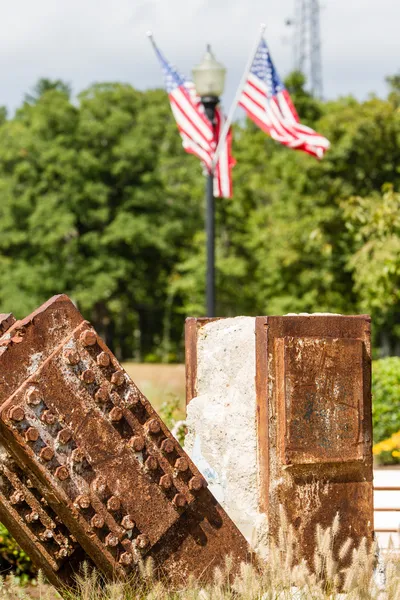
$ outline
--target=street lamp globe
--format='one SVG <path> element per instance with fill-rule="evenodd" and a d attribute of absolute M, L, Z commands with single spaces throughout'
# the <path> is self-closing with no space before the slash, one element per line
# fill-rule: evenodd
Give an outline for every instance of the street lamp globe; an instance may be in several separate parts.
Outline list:
<path fill-rule="evenodd" d="M 209 44 L 207 50 L 200 64 L 194 67 L 192 71 L 193 79 L 197 93 L 201 98 L 207 114 L 211 121 L 213 121 L 213 116 L 215 112 L 215 108 L 219 101 L 219 98 L 222 94 L 224 90 L 226 70 L 224 66 L 216 60 Z"/>

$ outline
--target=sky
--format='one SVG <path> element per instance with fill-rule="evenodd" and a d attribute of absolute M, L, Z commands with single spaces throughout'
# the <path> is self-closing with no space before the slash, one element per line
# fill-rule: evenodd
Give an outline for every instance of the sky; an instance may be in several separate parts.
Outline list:
<path fill-rule="evenodd" d="M 216 57 L 227 67 L 227 81 L 223 101 L 227 106 L 232 100 L 261 22 L 267 23 L 266 36 L 275 63 L 282 77 L 293 68 L 292 30 L 285 25 L 285 20 L 294 16 L 294 0 L 12 0 L 1 0 L 0 41 L 0 71 L 2 75 L 0 105 L 6 105 L 12 113 L 22 101 L 24 96 L 40 77 L 62 79 L 71 84 L 74 95 L 94 82 L 115 81 L 127 82 L 139 89 L 160 87 L 163 83 L 160 69 L 146 34 L 151 28 L 157 42 L 169 61 L 175 64 L 182 73 L 190 75 L 192 66 L 201 60 L 206 44 L 210 42 Z M 400 71 L 400 44 L 399 40 L 400 0 L 321 0 L 321 28 L 324 96 L 328 98 L 351 94 L 363 99 L 373 92 L 381 96 L 386 93 L 385 76 Z"/>

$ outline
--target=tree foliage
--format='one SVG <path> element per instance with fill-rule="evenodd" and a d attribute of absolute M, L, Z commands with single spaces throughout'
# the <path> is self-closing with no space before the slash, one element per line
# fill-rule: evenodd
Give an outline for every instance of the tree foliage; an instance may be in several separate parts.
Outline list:
<path fill-rule="evenodd" d="M 119 356 L 173 361 L 182 357 L 183 316 L 204 314 L 205 247 L 204 228 L 204 181 L 198 160 L 183 151 L 165 92 L 159 90 L 139 91 L 120 83 L 96 84 L 80 94 L 77 102 L 71 102 L 69 86 L 62 81 L 40 80 L 12 119 L 0 108 L 0 311 L 13 310 L 18 317 L 26 314 L 54 293 L 64 292 L 70 295 Z M 278 314 L 301 311 L 372 312 L 377 338 L 386 351 L 397 351 L 399 302 L 399 241 L 400 117 L 396 76 L 389 81 L 392 87 L 386 100 L 372 97 L 364 103 L 350 97 L 324 103 L 316 101 L 304 89 L 304 77 L 294 72 L 287 82 L 302 120 L 328 137 L 333 146 L 322 161 L 277 145 L 250 122 L 236 123 L 234 134 L 234 189 L 233 200 L 217 200 L 217 298 L 219 315 Z"/>

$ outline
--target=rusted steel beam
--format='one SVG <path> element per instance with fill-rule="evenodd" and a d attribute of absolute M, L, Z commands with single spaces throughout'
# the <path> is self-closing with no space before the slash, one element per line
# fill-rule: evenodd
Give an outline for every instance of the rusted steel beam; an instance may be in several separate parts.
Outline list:
<path fill-rule="evenodd" d="M 364 537 L 371 541 L 373 536 L 373 522 L 371 388 L 370 318 L 366 316 L 319 315 L 256 317 L 248 346 L 255 349 L 255 388 L 254 401 L 256 418 L 247 427 L 257 429 L 258 504 L 260 511 L 267 516 L 269 535 L 277 538 L 280 520 L 279 507 L 283 506 L 298 535 L 302 555 L 312 567 L 315 547 L 315 529 L 317 522 L 325 528 L 331 525 L 336 514 L 340 515 L 341 522 L 338 546 L 348 537 L 358 540 Z M 207 347 L 207 340 L 213 339 L 213 325 L 202 319 L 188 319 L 186 323 L 186 341 L 187 403 L 200 399 L 196 406 L 202 405 L 206 398 L 210 404 L 208 413 L 213 410 L 214 390 L 207 386 L 205 374 L 208 357 L 213 349 Z M 219 337 L 221 370 L 226 369 L 221 348 L 226 344 L 226 356 L 235 356 L 235 348 L 227 347 L 231 336 Z M 241 414 L 241 396 L 234 396 L 236 407 L 231 406 L 234 401 L 231 394 L 227 403 L 230 413 Z M 214 460 L 211 466 L 217 471 L 226 467 Z M 242 427 L 242 421 L 238 418 L 230 427 Z M 204 438 L 203 443 L 210 458 L 212 451 Z M 200 389 L 197 377 L 198 369 L 203 374 Z M 227 330 L 234 325 L 234 319 L 228 319 Z M 227 381 L 227 398 L 230 385 L 236 382 Z M 196 431 L 196 421 L 188 426 Z M 228 511 L 230 498 L 224 498 Z M 236 439 L 243 433 L 240 428 Z M 242 357 L 245 367 L 247 357 Z"/>
<path fill-rule="evenodd" d="M 39 484 L 33 476 L 29 477 L 15 462 L 5 450 L 1 447 L 0 452 L 0 520 L 5 526 L 23 550 L 29 555 L 36 567 L 41 569 L 51 584 L 60 589 L 74 587 L 76 582 L 74 577 L 78 572 L 83 561 L 90 564 L 90 560 L 62 522 L 45 500 Z"/>
<path fill-rule="evenodd" d="M 315 546 L 315 525 L 330 526 L 336 514 L 340 514 L 340 531 L 337 542 L 338 547 L 349 537 L 357 541 L 364 537 L 371 541 L 373 537 L 373 488 L 372 458 L 370 318 L 366 316 L 301 315 L 297 316 L 268 317 L 264 325 L 265 348 L 259 348 L 266 362 L 266 375 L 268 395 L 269 451 L 269 473 L 261 473 L 264 486 L 269 487 L 268 502 L 268 516 L 272 534 L 276 535 L 280 503 L 284 506 L 290 522 L 296 527 L 304 557 L 312 565 Z M 259 403 L 266 401 L 264 396 L 258 399 Z"/>
<path fill-rule="evenodd" d="M 0 335 L 2 335 L 14 324 L 16 320 L 12 313 L 0 313 Z"/>
<path fill-rule="evenodd" d="M 0 443 L 0 519 L 20 546 L 30 557 L 36 566 L 42 570 L 49 581 L 58 588 L 71 587 L 75 586 L 75 575 L 83 561 L 90 565 L 90 560 L 62 522 L 44 499 L 40 484 L 32 474 L 28 476 L 14 461 L 4 447 Z M 13 314 L 0 314 L 0 334 L 4 335 L 16 321 Z M 31 441 L 37 440 L 38 432 L 31 428 L 26 431 L 26 438 Z M 12 335 L 8 336 L 9 341 L 18 334 L 14 331 Z M 3 339 L 4 345 L 7 339 Z"/>
<path fill-rule="evenodd" d="M 96 565 L 109 578 L 130 574 L 140 560 L 152 556 L 157 575 L 181 584 L 189 574 L 205 578 L 211 576 L 214 566 L 222 565 L 227 554 L 233 555 L 236 567 L 249 556 L 248 546 L 240 533 L 208 490 L 204 479 L 149 403 L 120 365 L 104 343 L 64 295 L 54 298 L 24 321 L 15 323 L 0 341 L 0 372 L 6 381 L 5 368 L 12 368 L 15 373 L 4 389 L 0 387 L 0 430 L 7 448 L 19 464 L 33 473 L 43 490 L 43 497 Z"/>

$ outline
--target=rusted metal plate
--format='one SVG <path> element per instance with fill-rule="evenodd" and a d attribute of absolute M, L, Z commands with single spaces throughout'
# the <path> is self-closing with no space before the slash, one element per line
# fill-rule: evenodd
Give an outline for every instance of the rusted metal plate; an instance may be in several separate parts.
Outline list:
<path fill-rule="evenodd" d="M 54 349 L 82 320 L 82 316 L 66 295 L 59 295 L 53 297 L 30 315 L 24 319 L 17 321 L 12 317 L 9 322 L 11 326 L 0 336 L 0 406 L 17 388 L 24 380 L 35 372 L 38 366 L 52 353 Z"/>
<path fill-rule="evenodd" d="M 325 528 L 331 525 L 336 514 L 340 514 L 340 530 L 337 540 L 337 548 L 349 537 L 357 542 L 364 536 L 371 542 L 373 535 L 373 507 L 371 433 L 371 370 L 370 319 L 366 316 L 299 315 L 301 316 L 267 317 L 264 324 L 265 334 L 265 347 L 256 349 L 266 364 L 266 369 L 256 374 L 257 378 L 267 378 L 264 384 L 260 380 L 257 389 L 266 391 L 268 407 L 268 472 L 260 472 L 261 486 L 268 490 L 268 518 L 272 536 L 277 536 L 279 528 L 279 507 L 283 506 L 298 535 L 303 558 L 312 566 L 315 548 L 315 528 L 317 523 Z M 265 402 L 265 394 L 257 400 Z"/>
<path fill-rule="evenodd" d="M 2 335 L 10 328 L 12 324 L 14 324 L 16 320 L 12 313 L 0 313 L 0 335 Z"/>
<path fill-rule="evenodd" d="M 197 338 L 198 330 L 209 323 L 221 319 L 218 317 L 199 317 L 201 318 L 188 317 L 185 322 L 185 365 L 186 387 L 186 405 L 196 396 L 197 364 Z"/>
<path fill-rule="evenodd" d="M 58 588 L 75 586 L 75 577 L 83 560 L 90 564 L 90 560 L 62 522 L 44 499 L 35 479 L 27 475 L 2 448 L 0 454 L 0 519 L 17 542 L 31 558 L 37 567 L 42 569 L 48 580 Z"/>
<path fill-rule="evenodd" d="M 179 581 L 187 574 L 202 575 L 209 565 L 222 564 L 226 553 L 232 553 L 236 563 L 247 558 L 248 548 L 245 540 L 209 492 L 201 475 L 145 398 L 89 324 L 64 300 L 62 305 L 56 301 L 47 307 L 47 317 L 41 320 L 40 327 L 44 328 L 54 322 L 54 312 L 58 312 L 56 321 L 61 323 L 64 310 L 68 324 L 63 327 L 64 335 L 55 337 L 53 347 L 46 345 L 45 357 L 36 361 L 34 371 L 26 378 L 26 369 L 22 368 L 23 375 L 15 378 L 20 385 L 1 406 L 1 428 L 7 447 L 20 463 L 30 469 L 43 487 L 46 500 L 98 567 L 109 577 L 129 574 L 142 557 L 152 556 L 159 571 L 172 580 Z M 30 345 L 24 340 L 7 348 L 7 361 L 17 372 L 21 365 L 13 360 L 13 350 L 20 357 L 20 347 L 24 346 L 25 361 L 31 359 Z M 37 336 L 31 332 L 28 339 L 35 340 Z M 0 371 L 3 373 L 2 354 L 0 358 Z"/>
<path fill-rule="evenodd" d="M 287 465 L 313 463 L 359 461 L 364 459 L 364 443 L 362 426 L 363 418 L 363 345 L 361 340 L 333 338 L 318 339 L 307 337 L 287 337 L 275 339 L 275 353 L 277 366 L 278 424 L 280 435 L 281 460 Z"/>
<path fill-rule="evenodd" d="M 368 316 L 312 315 L 280 317 L 256 317 L 255 322 L 255 342 L 256 366 L 255 381 L 257 421 L 259 489 L 258 494 L 259 507 L 268 517 L 269 535 L 278 539 L 280 523 L 280 506 L 284 508 L 289 521 L 297 532 L 302 556 L 313 567 L 316 524 L 325 528 L 331 526 L 337 512 L 340 516 L 341 523 L 337 543 L 338 548 L 350 536 L 358 542 L 363 536 L 372 541 L 373 529 L 372 496 L 371 409 L 371 369 L 370 320 Z M 196 395 L 198 331 L 207 321 L 188 318 L 186 328 L 187 403 Z"/>
<path fill-rule="evenodd" d="M 20 546 L 53 585 L 60 589 L 70 588 L 76 585 L 75 577 L 84 561 L 90 567 L 93 563 L 43 497 L 44 491 L 32 473 L 28 474 L 18 466 L 4 447 L 0 443 L 0 519 Z M 31 356 L 48 354 L 50 347 L 50 339 L 45 332 L 37 333 L 33 343 Z M 2 337 L 2 351 L 12 348 L 20 342 L 14 340 L 24 331 L 18 325 L 11 335 Z M 12 313 L 0 314 L 0 335 L 3 335 L 17 322 Z M 2 378 L 3 388 L 10 389 L 7 385 L 18 385 L 18 376 L 23 376 L 23 367 L 6 380 Z M 62 296 L 51 302 L 51 310 L 64 301 Z M 34 440 L 38 433 L 31 429 L 27 433 L 28 439 Z M 31 368 L 35 365 L 28 360 L 27 367 Z M 67 314 L 62 327 L 68 324 Z M 71 314 L 80 314 L 74 308 Z M 42 308 L 41 314 L 47 310 L 46 306 Z M 28 323 L 33 323 L 33 318 Z"/>
<path fill-rule="evenodd" d="M 262 484 L 259 488 L 259 509 L 267 515 L 268 509 L 270 480 L 268 476 L 269 472 L 269 400 L 267 387 L 268 379 L 267 344 L 268 339 L 267 332 L 267 317 L 256 317 L 255 322 L 255 340 L 256 370 L 255 385 L 256 389 L 257 431 L 258 467 L 259 479 Z"/>

